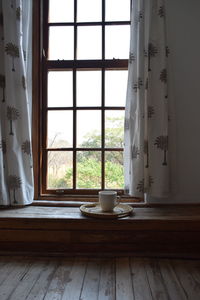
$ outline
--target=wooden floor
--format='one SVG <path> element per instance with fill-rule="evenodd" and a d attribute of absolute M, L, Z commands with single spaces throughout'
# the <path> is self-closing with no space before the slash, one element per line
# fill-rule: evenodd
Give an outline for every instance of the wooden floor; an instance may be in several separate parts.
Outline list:
<path fill-rule="evenodd" d="M 7 300 L 64 300 L 127 300 L 131 299 L 140 300 L 148 300 L 155 299 L 163 300 L 167 299 L 178 300 L 188 299 L 195 300 L 200 300 L 200 260 L 185 260 L 141 258 L 125 257 L 108 259 L 102 258 L 83 258 L 79 257 L 69 258 L 62 258 L 14 257 L 4 257 L 0 256 L 0 300 Z"/>

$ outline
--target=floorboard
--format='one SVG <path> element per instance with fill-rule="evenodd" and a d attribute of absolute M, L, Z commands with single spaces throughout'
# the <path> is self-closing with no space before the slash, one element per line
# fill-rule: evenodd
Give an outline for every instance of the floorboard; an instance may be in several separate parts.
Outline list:
<path fill-rule="evenodd" d="M 200 260 L 185 260 L 167 259 L 147 258 L 125 257 L 107 258 L 75 257 L 68 259 L 43 257 L 8 257 L 0 256 L 0 299 L 3 300 L 134 300 L 182 300 L 186 299 L 193 300 L 200 300 Z"/>

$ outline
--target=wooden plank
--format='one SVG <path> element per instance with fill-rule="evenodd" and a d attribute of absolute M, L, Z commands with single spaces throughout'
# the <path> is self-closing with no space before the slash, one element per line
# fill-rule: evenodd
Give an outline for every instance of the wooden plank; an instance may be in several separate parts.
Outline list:
<path fill-rule="evenodd" d="M 41 272 L 37 280 L 34 284 L 34 285 L 30 291 L 28 296 L 27 296 L 26 300 L 43 300 L 47 292 L 47 290 L 50 284 L 53 277 L 54 273 L 58 266 L 58 262 L 54 259 L 51 259 L 44 267 Z"/>
<path fill-rule="evenodd" d="M 107 231 L 111 231 L 109 230 L 120 232 L 126 231 L 127 232 L 146 231 L 148 234 L 152 231 L 161 232 L 165 231 L 178 233 L 179 232 L 185 233 L 189 232 L 193 232 L 198 235 L 200 231 L 200 221 L 184 220 L 184 222 L 179 220 L 170 220 L 166 221 L 156 220 L 133 220 L 127 219 L 122 222 L 120 220 L 112 221 L 111 220 L 107 221 L 104 220 L 103 222 L 95 219 L 91 219 L 84 217 L 87 219 L 82 219 L 78 216 L 72 219 L 66 217 L 65 219 L 53 219 L 49 216 L 48 218 L 44 219 L 35 217 L 29 218 L 24 218 L 16 219 L 15 217 L 11 218 L 0 218 L 0 230 L 7 229 L 11 230 L 22 229 L 30 230 L 34 229 L 49 230 L 91 230 L 91 227 L 93 232 L 102 230 Z"/>
<path fill-rule="evenodd" d="M 0 287 L 1 285 L 6 279 L 11 272 L 16 268 L 17 268 L 21 260 L 20 256 L 17 260 L 16 260 L 15 256 L 14 258 L 10 257 L 11 258 L 6 257 L 5 260 L 5 264 L 2 265 L 0 271 Z M 2 262 L 4 261 L 4 257 L 3 256 Z"/>
<path fill-rule="evenodd" d="M 199 300 L 200 296 L 200 283 L 197 281 L 195 279 L 192 275 L 191 270 L 190 272 L 190 267 L 188 267 L 188 262 L 180 261 L 181 260 L 177 261 L 171 260 L 170 262 L 172 266 L 175 271 L 176 275 L 180 282 L 186 295 L 187 299 L 198 300 Z"/>
<path fill-rule="evenodd" d="M 151 300 L 152 298 L 152 296 L 148 280 L 146 272 L 145 263 L 146 265 L 145 259 L 139 258 L 131 258 L 130 262 L 132 277 L 133 286 L 134 294 L 134 299 L 137 300 Z"/>
<path fill-rule="evenodd" d="M 98 259 L 89 259 L 85 275 L 80 299 L 83 300 L 97 300 L 98 296 L 98 291 L 100 275 L 100 260 Z"/>
<path fill-rule="evenodd" d="M 159 207 L 154 208 L 146 207 L 148 208 L 142 207 L 144 208 L 134 207 L 134 214 L 130 217 L 117 220 L 121 223 L 125 222 L 128 220 L 194 220 L 200 220 L 200 206 L 191 207 L 187 206 L 182 207 L 180 206 L 176 207 L 173 206 L 169 207 L 163 207 L 165 208 Z M 7 208 L 1 209 L 0 219 L 3 218 L 10 218 L 14 217 L 18 219 L 23 217 L 30 218 L 41 218 L 62 219 L 66 219 L 70 217 L 70 216 L 75 218 L 78 217 L 83 219 L 87 219 L 80 213 L 79 207 L 57 207 L 35 206 L 28 206 L 24 208 Z"/>
<path fill-rule="evenodd" d="M 41 230 L 4 230 L 6 231 L 1 231 L 0 240 L 1 241 L 16 241 L 21 242 L 19 241 L 26 242 L 30 242 L 28 241 L 35 242 L 62 242 L 69 243 L 71 235 L 69 231 L 65 231 L 61 230 L 57 231 L 51 230 L 52 231 L 45 230 L 47 231 Z"/>
<path fill-rule="evenodd" d="M 56 271 L 53 276 L 52 280 L 49 286 L 46 294 L 44 300 L 61 300 L 65 289 L 66 284 L 70 281 L 70 279 L 69 275 L 72 267 L 73 261 L 72 259 L 66 259 L 61 261 Z"/>
<path fill-rule="evenodd" d="M 25 261 L 21 260 L 23 261 L 12 263 L 14 264 L 14 268 L 5 279 L 1 285 L 0 288 L 0 299 L 2 300 L 6 300 L 9 298 L 16 288 L 20 281 L 25 275 L 29 269 L 30 267 L 30 261 L 24 260 Z"/>
<path fill-rule="evenodd" d="M 38 278 L 44 267 L 47 263 L 44 261 L 34 261 L 25 275 L 22 280 L 20 280 L 19 284 L 10 297 L 9 300 L 25 300 Z"/>
<path fill-rule="evenodd" d="M 106 259 L 101 262 L 101 267 L 100 278 L 99 287 L 98 300 L 114 300 L 116 299 L 115 290 L 115 260 L 113 259 Z"/>
<path fill-rule="evenodd" d="M 159 264 L 161 272 L 164 282 L 168 294 L 170 299 L 182 300 L 186 300 L 187 298 L 185 293 L 177 278 L 175 273 L 171 265 L 170 264 L 169 260 L 165 259 L 167 260 L 162 259 L 164 260 L 159 260 Z"/>
<path fill-rule="evenodd" d="M 71 271 L 69 275 L 69 279 L 66 285 L 62 298 L 62 300 L 76 300 L 80 298 L 83 282 L 86 270 L 87 262 L 87 258 L 76 258 L 72 267 Z"/>
<path fill-rule="evenodd" d="M 194 260 L 192 261 L 191 260 L 187 261 L 183 262 L 185 263 L 187 262 L 187 268 L 190 273 L 196 282 L 200 284 L 200 261 L 198 260 Z"/>
<path fill-rule="evenodd" d="M 170 299 L 168 297 L 167 291 L 165 287 L 163 279 L 161 275 L 160 270 L 158 263 L 159 262 L 155 259 L 145 259 L 145 267 L 147 275 L 148 280 L 150 287 L 153 299 L 158 300 L 166 300 Z"/>
<path fill-rule="evenodd" d="M 117 258 L 116 261 L 116 300 L 120 300 L 124 299 L 129 300 L 134 300 L 132 283 L 131 274 L 129 260 L 128 258 Z"/>

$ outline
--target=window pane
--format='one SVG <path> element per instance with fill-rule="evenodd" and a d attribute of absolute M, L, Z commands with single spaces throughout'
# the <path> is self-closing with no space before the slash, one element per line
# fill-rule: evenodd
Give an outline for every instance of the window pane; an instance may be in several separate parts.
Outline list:
<path fill-rule="evenodd" d="M 102 57 L 101 50 L 101 34 L 102 36 L 101 30 L 101 26 L 82 26 L 78 27 L 78 37 L 77 41 L 78 45 L 77 55 L 78 59 L 99 59 Z"/>
<path fill-rule="evenodd" d="M 74 30 L 72 26 L 65 26 L 67 27 L 62 26 L 52 27 L 52 25 L 49 29 L 49 58 L 50 60 L 54 60 L 61 59 L 70 60 L 74 58 Z"/>
<path fill-rule="evenodd" d="M 105 29 L 105 45 L 106 45 L 105 49 L 105 53 L 106 59 L 114 59 L 112 58 L 119 59 L 128 59 L 129 51 L 129 44 L 130 30 L 130 26 L 128 25 L 115 25 L 117 26 L 111 25 L 113 26 L 106 26 Z"/>
<path fill-rule="evenodd" d="M 101 104 L 101 71 L 77 71 L 77 88 L 76 92 L 77 98 L 77 106 L 100 106 Z"/>
<path fill-rule="evenodd" d="M 124 187 L 124 183 L 123 164 L 123 152 L 121 151 L 108 151 L 110 152 L 105 152 L 105 185 L 106 189 L 123 189 Z"/>
<path fill-rule="evenodd" d="M 130 19 L 130 0 L 107 0 L 105 1 L 106 7 L 106 21 L 129 21 Z"/>
<path fill-rule="evenodd" d="M 58 188 L 62 189 L 72 188 L 73 176 L 72 170 L 73 166 L 73 156 L 71 150 L 70 152 L 58 151 L 49 151 L 48 154 L 48 171 L 47 184 L 47 188 L 51 189 Z"/>
<path fill-rule="evenodd" d="M 105 112 L 105 145 L 106 147 L 119 148 L 123 148 L 124 142 L 124 111 L 110 110 L 106 111 Z"/>
<path fill-rule="evenodd" d="M 101 146 L 101 113 L 102 112 L 93 110 L 90 111 L 86 110 L 88 111 L 83 110 L 85 111 L 77 111 L 77 146 L 80 147 L 97 148 Z"/>
<path fill-rule="evenodd" d="M 101 0 L 77 0 L 77 21 L 80 22 L 88 22 L 97 21 L 101 21 L 102 12 L 101 8 L 102 8 L 101 4 Z"/>
<path fill-rule="evenodd" d="M 49 111 L 48 114 L 48 146 L 49 148 L 53 148 L 72 147 L 73 127 L 73 115 L 72 111 Z"/>
<path fill-rule="evenodd" d="M 53 0 L 49 0 L 49 22 L 73 22 L 74 20 L 74 0 Z"/>
<path fill-rule="evenodd" d="M 73 81 L 72 72 L 70 71 L 50 71 L 48 74 L 48 106 L 51 107 L 68 107 L 73 105 Z"/>
<path fill-rule="evenodd" d="M 82 189 L 97 189 L 101 188 L 101 155 L 100 151 L 78 151 L 77 154 L 77 188 Z"/>
<path fill-rule="evenodd" d="M 105 105 L 108 106 L 125 106 L 126 96 L 127 85 L 128 71 L 124 70 L 124 71 L 119 70 L 121 71 L 105 71 Z"/>

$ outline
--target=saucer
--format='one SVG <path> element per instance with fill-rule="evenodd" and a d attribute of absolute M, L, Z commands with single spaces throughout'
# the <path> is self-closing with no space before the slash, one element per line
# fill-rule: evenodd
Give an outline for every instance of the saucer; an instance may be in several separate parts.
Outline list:
<path fill-rule="evenodd" d="M 85 204 L 80 207 L 80 210 L 84 215 L 93 217 L 98 218 L 119 218 L 124 217 L 129 215 L 133 212 L 133 208 L 130 206 L 126 204 L 119 204 L 110 212 L 106 212 L 102 211 L 101 207 L 99 203 L 94 203 L 90 204 Z"/>

